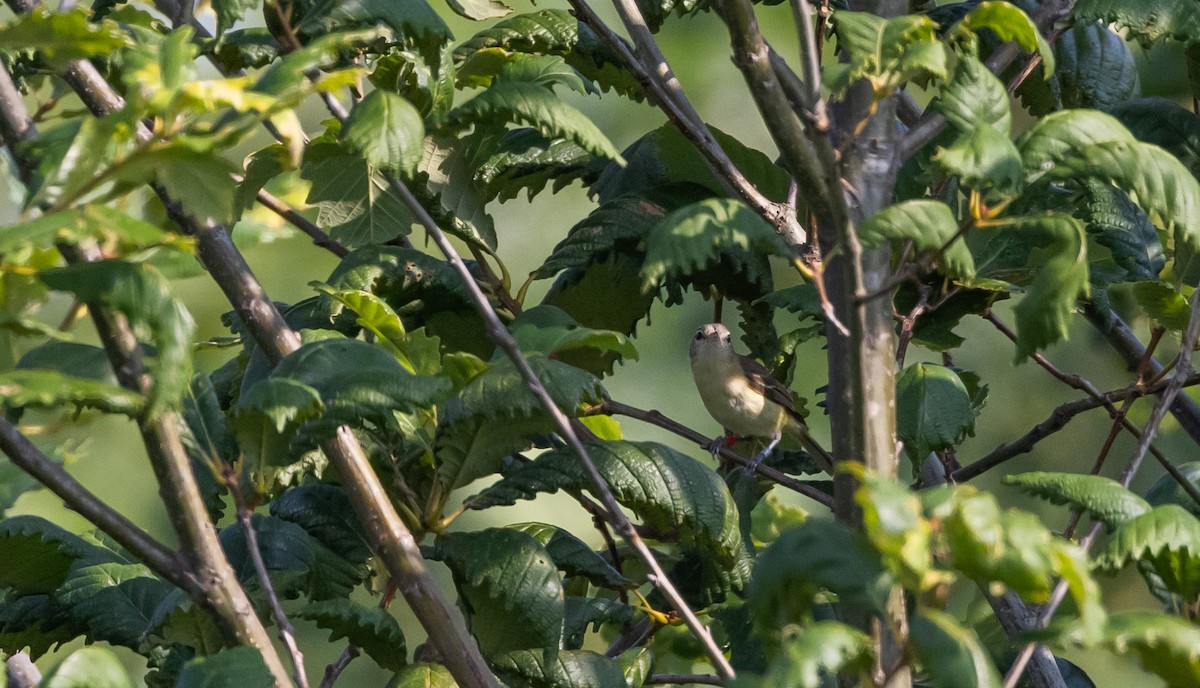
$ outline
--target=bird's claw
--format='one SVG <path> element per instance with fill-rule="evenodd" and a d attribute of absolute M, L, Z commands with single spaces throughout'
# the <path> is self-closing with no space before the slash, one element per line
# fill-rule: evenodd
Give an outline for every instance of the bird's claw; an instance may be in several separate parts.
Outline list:
<path fill-rule="evenodd" d="M 716 438 L 703 446 L 715 460 L 722 449 L 730 445 L 730 438 L 724 436 Z"/>

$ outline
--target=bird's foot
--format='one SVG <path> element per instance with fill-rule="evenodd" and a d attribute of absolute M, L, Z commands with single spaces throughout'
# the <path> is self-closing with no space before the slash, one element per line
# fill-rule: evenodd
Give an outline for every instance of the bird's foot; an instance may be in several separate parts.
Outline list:
<path fill-rule="evenodd" d="M 721 449 L 731 447 L 738 441 L 737 438 L 731 435 L 726 435 L 715 438 L 703 447 L 716 459 L 719 454 Z"/>
<path fill-rule="evenodd" d="M 753 457 L 747 465 L 747 469 L 750 473 L 754 473 L 762 463 L 774 450 L 781 440 L 781 435 L 776 435 L 768 445 L 761 451 Z"/>

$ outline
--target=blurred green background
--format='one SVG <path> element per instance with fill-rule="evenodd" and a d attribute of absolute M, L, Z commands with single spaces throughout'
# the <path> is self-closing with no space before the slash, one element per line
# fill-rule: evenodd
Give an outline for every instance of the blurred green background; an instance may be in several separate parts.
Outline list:
<path fill-rule="evenodd" d="M 984 320 L 969 317 L 957 330 L 968 342 L 953 354 L 956 365 L 978 372 L 991 390 L 974 435 L 959 450 L 960 461 L 967 464 L 1046 418 L 1057 404 L 1079 397 L 1032 363 L 1013 364 L 1013 345 Z M 720 432 L 694 393 L 685 351 L 693 328 L 712 319 L 712 305 L 691 293 L 683 306 L 667 309 L 658 304 L 636 334 L 640 360 L 620 366 L 605 383 L 613 398 L 638 407 L 657 409 L 708 435 Z M 89 488 L 158 537 L 170 542 L 172 538 L 133 424 L 118 419 L 93 417 L 88 423 L 36 438 L 48 450 L 67 457 L 70 471 Z M 730 62 L 727 33 L 712 15 L 670 20 L 660 35 L 661 45 L 694 103 L 709 122 L 773 156 L 773 149 L 740 76 Z M 577 182 L 555 195 L 544 193 L 530 203 L 521 198 L 493 206 L 503 259 L 518 284 L 578 220 L 595 207 Z M 1036 469 L 1087 471 L 1111 426 L 1103 411 L 1082 416 L 1029 453 L 978 479 L 979 486 L 996 489 L 1005 504 L 1037 510 L 1051 529 L 1064 528 L 1068 513 L 1033 502 L 998 484 L 1004 474 Z M 274 300 L 290 302 L 313 295 L 309 281 L 324 279 L 335 264 L 332 256 L 299 237 L 277 229 L 264 232 L 275 240 L 250 246 L 245 255 Z M 1086 377 L 1102 390 L 1125 385 L 1130 377 L 1119 359 L 1080 317 L 1069 342 L 1053 347 L 1046 355 L 1063 370 Z M 600 541 L 586 514 L 570 499 L 556 494 L 514 507 L 469 513 L 457 522 L 463 529 L 533 520 L 566 521 L 574 532 L 596 546 Z M 665 120 L 655 109 L 613 97 L 596 98 L 567 92 L 562 97 L 590 115 L 620 149 Z M 1185 99 L 1186 72 L 1181 51 L 1157 49 L 1139 55 L 1143 94 Z M 196 319 L 200 338 L 225 334 L 218 316 L 229 308 L 218 290 L 205 276 L 176 280 L 176 292 Z M 1131 661 L 1082 651 L 1069 655 L 1101 685 L 1137 688 L 1162 685 L 1156 678 L 1144 676 Z M 794 384 L 815 412 L 808 420 L 819 440 L 828 442 L 828 424 L 814 407 L 815 389 L 824 383 L 826 366 L 820 342 L 805 343 Z M 9 513 L 38 514 L 77 532 L 89 526 L 43 490 L 25 495 Z M 299 628 L 310 676 L 319 679 L 324 667 L 339 655 L 344 645 L 324 642 L 324 633 L 301 621 Z M 1138 577 L 1128 572 L 1103 582 L 1112 608 L 1155 606 Z M 764 30 L 782 55 L 796 54 L 790 12 L 785 5 L 759 8 Z M 1200 459 L 1200 453 L 1167 417 L 1158 446 L 1176 463 Z M 706 453 L 652 427 L 622 419 L 627 438 L 663 441 L 708 462 Z M 364 656 L 351 664 L 339 686 L 382 686 L 388 677 Z M 20 193 L 0 174 L 0 225 L 18 220 Z M 1115 446 L 1105 473 L 1116 476 L 1128 459 L 1134 444 L 1124 434 Z M 460 41 L 482 28 L 438 6 Z M 391 607 L 408 632 L 410 649 L 423 637 L 401 601 Z M 1133 487 L 1143 491 L 1163 473 L 1157 464 L 1148 460 Z M 210 370 L 232 354 L 229 350 L 199 352 L 198 366 Z M 309 131 L 315 131 L 326 114 L 314 104 L 303 114 Z M 776 273 L 778 288 L 795 283 L 795 273 L 779 264 Z M 819 506 L 788 494 L 786 500 L 811 509 L 814 518 L 828 518 Z M 58 300 L 46 312 L 47 322 L 58 322 L 68 304 Z M 1143 421 L 1151 404 L 1143 399 L 1129 414 L 1134 423 Z M 134 673 L 146 669 L 140 657 L 118 649 Z M 942 358 L 913 347 L 907 363 Z M 531 289 L 528 304 L 536 303 L 551 282 L 543 280 Z M 73 644 L 38 661 L 44 670 Z M 268 142 L 266 137 L 246 143 L 246 153 Z M 996 311 L 1011 324 L 1011 309 L 1004 303 Z M 614 20 L 611 8 L 596 3 L 604 18 Z M 544 2 L 537 8 L 566 6 L 561 2 Z M 1133 323 L 1145 342 L 1145 323 Z M 1160 361 L 1174 352 L 1165 342 Z M 735 315 L 726 310 L 726 324 L 735 325 Z M 531 9 L 520 2 L 518 12 Z"/>

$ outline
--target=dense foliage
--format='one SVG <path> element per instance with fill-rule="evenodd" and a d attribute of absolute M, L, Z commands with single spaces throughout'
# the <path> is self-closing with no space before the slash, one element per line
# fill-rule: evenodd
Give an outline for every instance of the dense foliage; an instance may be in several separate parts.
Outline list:
<path fill-rule="evenodd" d="M 1167 411 L 1200 429 L 1200 410 L 1179 390 L 1198 381 L 1190 362 L 1200 328 L 1200 116 L 1168 99 L 1141 98 L 1130 43 L 1181 42 L 1194 69 L 1200 13 L 1188 0 L 813 3 L 793 0 L 803 56 L 792 65 L 762 42 L 749 0 L 618 1 L 632 46 L 577 0 L 572 9 L 509 7 L 498 0 L 447 0 L 448 10 L 483 23 L 475 35 L 457 38 L 426 0 L 212 0 L 212 36 L 187 3 L 96 2 L 53 9 L 12 0 L 0 23 L 0 120 L 25 220 L 0 230 L 0 404 L 0 511 L 41 483 L 97 526 L 81 535 L 27 514 L 0 519 L 0 651 L 37 657 L 77 637 L 96 644 L 67 655 L 40 685 L 131 686 L 106 643 L 146 657 L 149 686 L 308 685 L 288 617 L 311 621 L 348 649 L 323 686 L 360 652 L 395 676 L 388 686 L 637 687 L 671 681 L 811 688 L 839 685 L 1012 688 L 1032 657 L 1032 686 L 1099 684 L 1046 650 L 1106 647 L 1178 687 L 1200 685 L 1200 510 L 1196 469 L 1173 466 L 1148 496 L 1128 490 Z M 838 475 L 825 480 L 804 451 L 784 448 L 751 473 L 752 440 L 722 450 L 718 469 L 699 448 L 712 438 L 612 399 L 602 383 L 617 362 L 637 359 L 633 337 L 654 304 L 677 306 L 690 291 L 736 310 L 743 348 L 787 382 L 801 344 L 828 339 L 831 358 L 882 335 L 875 359 L 847 357 L 872 380 L 834 375 L 827 393 Z M 1012 336 L 1016 361 L 1032 359 L 1086 396 L 979 462 L 960 467 L 954 451 L 986 418 L 987 380 L 952 363 L 961 320 L 982 316 Z M 760 152 L 702 122 L 662 68 L 651 33 L 684 14 L 718 13 L 778 151 Z M 179 549 L 158 542 L 90 494 L 55 462 L 56 432 L 99 415 L 122 414 L 137 423 L 167 511 Z M 965 482 L 1033 446 L 1082 411 L 1100 407 L 1142 442 L 1118 481 L 1097 474 L 1023 473 L 1006 481 L 1071 511 L 1065 534 Z M 339 258 L 334 271 L 311 275 L 311 297 L 288 305 L 268 299 L 228 236 L 251 242 L 262 212 L 274 212 Z M 497 253 L 520 229 L 496 224 L 490 204 L 548 193 L 582 183 L 596 206 L 519 285 Z M 1128 385 L 1104 394 L 1039 357 L 1083 313 L 1132 361 Z M 597 125 L 556 94 L 569 90 L 658 106 L 670 119 L 620 151 Z M 563 523 L 517 523 L 471 531 L 459 516 L 563 491 L 592 516 L 599 532 L 569 532 Z M 229 299 L 228 335 L 201 342 L 169 279 L 206 270 Z M 1095 575 L 1136 567 L 1162 610 L 1109 611 Z M 616 415 L 662 425 L 696 443 L 694 455 L 623 437 Z M 196 346 L 230 349 L 228 362 L 206 375 L 192 366 Z M 1128 405 L 1142 395 L 1160 395 L 1144 428 L 1126 419 Z M 1136 341 L 1113 306 L 1151 321 L 1151 342 Z M 778 498 L 787 489 L 839 517 L 811 514 Z M 943 354 L 943 364 L 904 361 L 910 344 Z M 855 443 L 871 426 L 891 440 L 872 454 Z M 60 327 L 46 315 L 61 294 L 76 304 Z M 415 616 L 429 637 L 407 638 L 394 614 Z M 332 116 L 315 127 L 297 113 L 322 101 Z M 1155 346 L 1178 334 L 1182 353 L 1160 363 Z M 990 310 L 995 302 L 1015 301 L 1012 332 Z M 438 590 L 429 561 L 450 570 L 454 589 Z M 265 126 L 277 142 L 238 158 Z M 526 297 L 537 280 L 554 280 L 541 303 Z M 803 282 L 776 290 L 775 277 L 793 269 Z M 951 598 L 987 601 L 968 616 Z"/>

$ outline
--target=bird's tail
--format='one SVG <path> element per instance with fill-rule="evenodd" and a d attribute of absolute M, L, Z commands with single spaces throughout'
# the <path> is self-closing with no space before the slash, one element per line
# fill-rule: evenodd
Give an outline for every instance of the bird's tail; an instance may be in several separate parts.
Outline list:
<path fill-rule="evenodd" d="M 807 427 L 800 423 L 788 423 L 788 429 L 790 434 L 801 443 L 805 450 L 809 452 L 813 460 L 824 470 L 832 476 L 834 468 L 834 459 L 810 434 Z"/>

